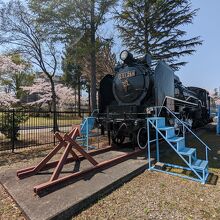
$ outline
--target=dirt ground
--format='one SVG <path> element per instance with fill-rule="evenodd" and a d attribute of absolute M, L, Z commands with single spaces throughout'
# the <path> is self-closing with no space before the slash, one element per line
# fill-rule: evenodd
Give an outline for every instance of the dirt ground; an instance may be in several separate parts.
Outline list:
<path fill-rule="evenodd" d="M 216 181 L 218 176 L 220 175 L 220 136 L 216 136 L 215 132 L 212 132 L 204 130 L 199 136 L 213 149 L 210 153 L 210 171 L 214 174 L 208 183 L 208 184 L 203 185 L 199 183 L 157 172 L 146 171 L 110 194 L 101 199 L 97 202 L 71 219 L 147 219 L 184 219 L 188 220 L 195 219 L 220 219 L 220 205 L 219 201 L 220 197 L 220 180 Z M 8 167 L 15 167 L 19 168 L 27 164 L 34 164 L 38 161 L 45 155 L 47 151 L 38 151 L 30 153 L 19 152 L 18 155 L 9 153 L 8 155 L 0 155 L 0 169 L 8 169 Z M 13 201 L 4 190 L 3 187 L 0 187 L 0 219 L 25 219 Z M 189 141 L 190 146 L 196 146 L 199 151 L 203 147 L 193 140 Z M 172 157 L 172 162 L 176 161 L 175 157 Z M 164 156 L 170 156 L 167 152 Z M 200 151 L 199 155 L 203 156 Z"/>

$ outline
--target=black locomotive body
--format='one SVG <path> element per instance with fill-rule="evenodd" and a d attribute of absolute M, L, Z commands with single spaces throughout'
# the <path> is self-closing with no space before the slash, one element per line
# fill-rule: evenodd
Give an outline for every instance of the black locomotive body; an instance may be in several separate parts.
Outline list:
<path fill-rule="evenodd" d="M 133 55 L 127 51 L 123 51 L 121 54 L 122 64 L 118 64 L 115 69 L 115 76 L 107 75 L 100 81 L 99 98 L 99 111 L 98 120 L 102 127 L 102 131 L 107 130 L 111 133 L 112 140 L 118 144 L 122 143 L 127 136 L 132 141 L 135 146 L 137 145 L 141 148 L 145 148 L 147 144 L 146 118 L 153 113 L 148 111 L 150 106 L 161 106 L 165 105 L 178 115 L 179 118 L 190 123 L 194 128 L 208 123 L 210 119 L 210 100 L 208 92 L 203 89 L 195 87 L 184 87 L 179 79 L 168 65 L 161 60 L 153 71 L 151 67 L 151 60 L 149 54 L 141 58 L 133 58 Z"/>

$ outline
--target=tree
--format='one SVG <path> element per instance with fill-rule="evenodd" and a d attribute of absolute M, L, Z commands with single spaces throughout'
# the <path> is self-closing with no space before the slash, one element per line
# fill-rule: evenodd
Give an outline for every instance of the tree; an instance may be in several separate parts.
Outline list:
<path fill-rule="evenodd" d="M 22 89 L 30 95 L 31 95 L 35 94 L 37 98 L 35 99 L 37 100 L 31 100 L 28 104 L 28 105 L 41 107 L 47 105 L 49 106 L 49 110 L 52 102 L 51 83 L 44 77 L 41 78 L 36 78 L 33 84 L 34 85 L 22 87 Z M 57 95 L 57 104 L 60 110 L 61 109 L 66 110 L 65 107 L 68 107 L 74 103 L 74 94 L 75 96 L 73 89 L 69 88 L 65 86 L 58 82 L 55 86 L 55 91 Z"/>
<path fill-rule="evenodd" d="M 219 89 L 218 88 L 214 88 L 214 90 L 209 92 L 211 97 L 214 99 L 216 105 L 220 105 L 220 98 Z"/>
<path fill-rule="evenodd" d="M 107 74 L 114 74 L 115 70 L 116 60 L 116 56 L 112 51 L 112 49 L 113 43 L 111 39 L 106 40 L 102 40 L 99 38 L 96 39 L 97 56 L 97 60 L 96 64 L 97 68 L 97 77 L 96 87 L 98 90 L 99 83 L 103 77 Z M 82 57 L 81 62 L 83 76 L 86 80 L 88 85 L 90 85 L 91 81 L 90 72 L 91 67 L 90 66 L 91 64 L 90 57 Z"/>
<path fill-rule="evenodd" d="M 0 128 L 0 132 L 3 134 L 12 141 L 17 140 L 19 128 L 19 124 L 27 119 L 28 118 L 20 114 L 15 114 L 17 113 L 13 110 L 14 111 L 3 111 L 1 115 Z M 1 57 L 0 55 L 0 80 L 4 80 L 9 76 L 16 73 L 23 71 L 23 65 L 20 65 L 16 64 L 12 61 L 11 57 L 2 55 Z M 0 92 L 0 108 L 2 109 L 14 107 L 19 101 L 15 96 L 15 94 L 11 93 L 12 92 L 6 90 L 5 92 Z"/>
<path fill-rule="evenodd" d="M 14 63 L 12 60 L 13 59 L 9 56 L 4 55 L 0 55 L 0 79 L 3 79 L 4 77 L 13 73 L 19 72 L 23 71 L 24 67 L 23 65 Z"/>
<path fill-rule="evenodd" d="M 75 91 L 75 104 L 76 102 L 76 95 L 78 92 L 78 115 L 81 116 L 81 90 L 83 82 L 81 76 L 82 78 L 82 73 L 81 69 L 82 69 L 79 63 L 80 58 L 81 60 L 82 55 L 82 51 L 78 50 L 78 47 L 74 45 L 74 43 L 70 41 L 65 47 L 64 55 L 62 58 L 62 67 L 63 73 L 62 80 L 66 86 L 73 88 Z"/>
<path fill-rule="evenodd" d="M 24 96 L 25 95 L 21 88 L 23 86 L 27 86 L 32 84 L 34 79 L 34 75 L 30 73 L 30 69 L 31 65 L 22 58 L 20 54 L 12 54 L 14 53 L 10 54 L 7 56 L 11 59 L 11 63 L 12 61 L 14 66 L 15 63 L 18 67 L 17 66 L 17 71 L 11 71 L 4 75 L 6 76 L 2 78 L 1 81 L 2 86 L 5 86 L 6 91 L 8 92 L 12 92 L 15 94 L 16 98 L 21 100 Z"/>
<path fill-rule="evenodd" d="M 1 55 L 0 58 L 0 82 L 7 80 L 8 77 L 12 76 L 12 75 L 23 71 L 24 67 L 23 65 L 19 64 L 15 64 L 12 60 L 10 56 Z M 1 96 L 0 103 L 0 107 L 7 107 L 7 108 L 11 107 L 19 101 L 15 96 L 14 94 L 9 91 L 6 88 L 4 92 L 0 92 L 0 98 Z"/>
<path fill-rule="evenodd" d="M 103 1 L 99 0 L 77 0 L 73 1 L 69 0 L 60 0 L 54 1 L 48 0 L 44 0 L 44 4 L 42 4 L 42 1 L 36 0 L 31 0 L 30 4 L 33 11 L 38 14 L 39 22 L 49 25 L 51 32 L 53 32 L 57 38 L 73 40 L 81 38 L 83 36 L 88 34 L 89 40 L 86 48 L 88 49 L 87 52 L 89 53 L 91 62 L 90 66 L 91 82 L 91 91 L 92 109 L 94 110 L 96 107 L 96 37 L 98 29 L 101 25 L 105 23 L 106 19 L 106 15 L 112 7 L 116 2 L 118 0 L 107 0 Z M 59 5 L 59 7 L 56 6 Z"/>
<path fill-rule="evenodd" d="M 0 101 L 0 108 L 9 108 L 11 107 L 19 101 L 13 94 L 4 92 L 0 92 L 0 98 L 1 96 Z"/>
<path fill-rule="evenodd" d="M 24 4 L 20 1 L 13 1 L 13 0 L 8 3 L 2 3 L 0 10 L 0 43 L 7 45 L 7 44 L 14 45 L 14 50 L 22 54 L 26 57 L 34 64 L 43 71 L 43 72 L 49 80 L 51 86 L 52 100 L 52 109 L 56 114 L 56 100 L 57 96 L 55 90 L 54 77 L 56 73 L 58 64 L 56 47 L 53 41 L 50 37 L 50 33 L 44 28 L 40 24 L 36 23 L 36 18 Z M 57 119 L 55 113 L 55 124 L 54 129 L 58 131 Z"/>
<path fill-rule="evenodd" d="M 186 40 L 186 32 L 183 28 L 184 25 L 191 24 L 198 10 L 199 9 L 192 9 L 190 0 L 135 0 L 137 1 L 129 0 L 123 0 L 123 2 L 121 10 L 116 12 L 115 18 L 117 22 L 117 28 L 119 31 L 124 45 L 128 47 L 130 51 L 132 51 L 138 55 L 142 55 L 148 53 L 152 56 L 155 61 L 160 60 L 166 61 L 175 71 L 187 63 L 179 60 L 182 56 L 189 55 L 195 52 L 195 47 L 202 44 L 200 37 L 194 37 Z"/>

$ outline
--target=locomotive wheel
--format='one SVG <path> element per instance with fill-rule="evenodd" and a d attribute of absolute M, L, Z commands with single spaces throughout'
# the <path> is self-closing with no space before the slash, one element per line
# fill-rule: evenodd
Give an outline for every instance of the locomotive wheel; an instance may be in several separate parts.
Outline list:
<path fill-rule="evenodd" d="M 122 144 L 124 142 L 125 138 L 124 136 L 118 136 L 114 138 L 112 138 L 113 143 L 116 144 Z"/>
<path fill-rule="evenodd" d="M 145 149 L 147 147 L 148 141 L 147 131 L 146 127 L 143 127 L 139 129 L 137 135 L 137 143 L 139 148 L 141 149 Z"/>

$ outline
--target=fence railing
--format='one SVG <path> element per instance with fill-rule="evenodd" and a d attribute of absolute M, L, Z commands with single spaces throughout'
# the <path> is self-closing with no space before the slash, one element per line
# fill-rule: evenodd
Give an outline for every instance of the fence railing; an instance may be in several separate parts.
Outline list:
<path fill-rule="evenodd" d="M 79 125 L 83 117 L 89 114 L 89 112 L 81 109 L 81 117 L 78 116 L 78 112 L 65 112 L 57 111 L 59 112 L 43 111 L 25 111 L 17 110 L 11 109 L 13 110 L 0 110 L 0 151 L 5 151 L 9 150 L 13 151 L 17 149 L 25 148 L 30 147 L 35 147 L 45 145 L 55 145 L 57 141 L 54 137 L 54 133 L 58 130 L 62 133 L 68 132 L 73 125 Z"/>

